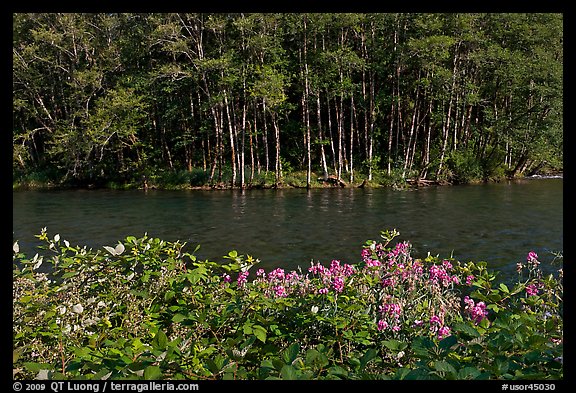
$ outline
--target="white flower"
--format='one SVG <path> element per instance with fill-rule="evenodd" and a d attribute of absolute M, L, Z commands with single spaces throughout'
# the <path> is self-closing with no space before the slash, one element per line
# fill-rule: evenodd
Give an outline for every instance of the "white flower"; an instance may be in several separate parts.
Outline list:
<path fill-rule="evenodd" d="M 315 314 L 316 313 L 320 310 L 319 309 L 317 306 L 312 306 L 311 311 L 313 311 L 311 312 Z"/>
<path fill-rule="evenodd" d="M 83 311 L 84 310 L 82 305 L 79 303 L 73 306 L 72 307 L 72 311 L 78 314 L 81 314 Z"/>
<path fill-rule="evenodd" d="M 18 242 L 15 242 L 13 245 L 13 252 L 15 253 L 19 253 L 19 247 Z"/>
<path fill-rule="evenodd" d="M 60 306 L 58 309 L 60 315 L 64 315 L 65 314 L 67 309 L 66 308 L 65 306 Z"/>
<path fill-rule="evenodd" d="M 123 244 L 122 243 L 118 243 L 118 245 L 114 248 L 113 248 L 109 246 L 104 246 L 105 249 L 113 255 L 116 256 L 122 254 L 125 250 L 125 248 Z"/>
<path fill-rule="evenodd" d="M 58 242 L 60 239 L 60 235 L 58 234 L 57 233 L 54 237 L 54 242 Z"/>
<path fill-rule="evenodd" d="M 43 257 L 39 257 L 38 259 L 38 254 L 36 254 L 34 260 L 35 261 L 37 260 L 33 268 L 35 270 L 39 268 L 42 265 L 43 261 Z"/>

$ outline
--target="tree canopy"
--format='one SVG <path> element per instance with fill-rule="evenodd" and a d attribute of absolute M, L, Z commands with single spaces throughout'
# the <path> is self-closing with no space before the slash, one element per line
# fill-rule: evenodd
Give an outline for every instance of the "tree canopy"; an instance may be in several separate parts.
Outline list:
<path fill-rule="evenodd" d="M 205 184 L 227 182 L 240 188 L 252 184 L 256 175 L 271 173 L 278 185 L 289 171 L 306 171 L 308 187 L 314 174 L 352 181 L 361 177 L 370 180 L 379 176 L 458 181 L 525 174 L 544 167 L 563 169 L 563 14 L 552 13 L 66 13 L 14 13 L 13 22 L 13 177 L 42 173 L 57 182 L 77 185 L 127 182 L 160 173 L 202 172 Z"/>

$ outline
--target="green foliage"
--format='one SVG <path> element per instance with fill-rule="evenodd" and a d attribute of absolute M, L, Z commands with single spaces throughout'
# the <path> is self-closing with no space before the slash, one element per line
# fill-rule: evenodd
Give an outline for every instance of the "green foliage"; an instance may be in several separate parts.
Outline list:
<path fill-rule="evenodd" d="M 477 158 L 474 152 L 470 149 L 463 150 L 458 150 L 452 151 L 446 163 L 447 167 L 451 174 L 451 180 L 457 183 L 468 183 L 473 180 L 483 179 L 483 173 L 481 163 Z"/>
<path fill-rule="evenodd" d="M 561 379 L 563 343 L 562 276 L 542 276 L 536 254 L 531 253 L 521 267 L 517 284 L 499 283 L 483 262 L 461 264 L 457 261 L 435 258 L 413 259 L 408 242 L 392 243 L 399 234 L 396 230 L 381 232 L 384 243 L 367 241 L 358 264 L 350 265 L 332 261 L 330 265 L 312 264 L 308 270 L 287 272 L 280 268 L 267 272 L 258 267 L 259 260 L 232 251 L 220 262 L 200 261 L 179 242 L 170 242 L 154 238 L 129 236 L 119 243 L 96 250 L 71 245 L 57 234 L 50 237 L 44 228 L 37 237 L 44 244 L 32 259 L 20 253 L 18 242 L 13 244 L 13 371 L 15 379 L 104 379 L 486 379 Z"/>
<path fill-rule="evenodd" d="M 535 170 L 561 170 L 563 166 L 563 19 L 562 13 L 446 13 L 344 14 L 250 13 L 246 14 L 178 13 L 17 13 L 13 15 L 13 176 L 31 185 L 45 182 L 33 176 L 51 171 L 57 176 L 45 180 L 57 185 L 130 187 L 140 182 L 142 175 L 158 175 L 161 184 L 164 174 L 197 167 L 210 174 L 212 168 L 251 166 L 255 173 L 266 159 L 274 171 L 277 157 L 282 157 L 283 175 L 304 170 L 310 148 L 313 168 L 322 163 L 318 141 L 322 141 L 327 165 L 332 169 L 354 167 L 373 174 L 374 184 L 400 187 L 410 171 L 431 174 L 438 180 L 470 181 L 520 175 Z M 199 187 L 209 182 L 198 172 L 185 182 Z M 310 124 L 312 146 L 308 146 L 302 132 Z M 230 184 L 233 174 L 221 180 L 219 171 L 215 182 Z M 168 178 L 165 182 L 170 189 L 179 179 Z M 403 170 L 391 174 L 387 163 Z M 258 186 L 271 183 L 258 178 Z"/>

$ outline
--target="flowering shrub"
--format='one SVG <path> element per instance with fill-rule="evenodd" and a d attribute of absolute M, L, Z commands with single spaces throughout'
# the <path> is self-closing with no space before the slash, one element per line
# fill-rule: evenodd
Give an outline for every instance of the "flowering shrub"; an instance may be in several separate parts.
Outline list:
<path fill-rule="evenodd" d="M 518 282 L 511 288 L 496 279 L 496 274 L 488 271 L 484 262 L 469 263 L 429 256 L 423 259 L 412 258 L 410 242 L 392 243 L 398 232 L 384 231 L 380 242 L 367 241 L 356 264 L 333 260 L 328 266 L 313 262 L 306 270 L 290 271 L 278 268 L 265 272 L 254 258 L 230 252 L 222 263 L 198 260 L 184 249 L 185 244 L 146 237 L 127 237 L 124 241 L 97 251 L 72 246 L 57 235 L 50 239 L 44 228 L 38 238 L 44 241 L 43 254 L 28 259 L 14 242 L 13 275 L 13 341 L 14 377 L 18 379 L 44 378 L 217 379 L 479 379 L 562 378 L 563 322 L 562 318 L 563 274 L 544 276 L 539 267 L 538 255 L 530 251 L 525 263 L 518 263 Z"/>

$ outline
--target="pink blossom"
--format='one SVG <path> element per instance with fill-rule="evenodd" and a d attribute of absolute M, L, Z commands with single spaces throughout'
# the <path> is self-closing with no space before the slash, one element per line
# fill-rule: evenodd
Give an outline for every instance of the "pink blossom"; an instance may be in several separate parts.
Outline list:
<path fill-rule="evenodd" d="M 288 295 L 286 292 L 284 287 L 282 286 L 277 286 L 273 288 L 277 297 L 287 297 Z"/>
<path fill-rule="evenodd" d="M 221 276 L 223 277 L 223 281 L 227 283 L 231 282 L 231 276 L 225 273 Z"/>
<path fill-rule="evenodd" d="M 442 323 L 441 319 L 438 316 L 434 315 L 430 318 L 430 325 L 436 324 L 441 325 Z"/>
<path fill-rule="evenodd" d="M 526 287 L 526 293 L 530 296 L 534 296 L 538 295 L 539 291 L 537 286 L 535 284 L 531 284 Z"/>
<path fill-rule="evenodd" d="M 322 288 L 318 290 L 318 293 L 321 294 L 327 294 L 329 290 L 328 288 Z"/>
<path fill-rule="evenodd" d="M 392 330 L 395 332 L 397 332 L 401 330 L 401 327 L 397 325 L 396 325 L 392 327 Z"/>
<path fill-rule="evenodd" d="M 268 274 L 268 278 L 271 279 L 282 280 L 285 278 L 285 274 L 284 269 L 280 268 L 277 268 L 273 270 Z"/>
<path fill-rule="evenodd" d="M 438 339 L 442 339 L 450 335 L 450 328 L 446 326 L 444 326 L 440 328 L 438 332 Z"/>
<path fill-rule="evenodd" d="M 430 266 L 430 280 L 434 282 L 434 283 L 438 283 L 440 280 L 444 286 L 448 286 L 451 282 L 451 278 L 443 267 L 435 265 Z"/>
<path fill-rule="evenodd" d="M 389 304 L 384 304 L 378 307 L 381 313 L 390 315 L 396 317 L 394 318 L 399 318 L 400 315 L 402 311 L 401 306 L 398 304 L 393 303 Z"/>
<path fill-rule="evenodd" d="M 342 292 L 344 287 L 344 280 L 340 277 L 335 277 L 333 280 L 333 286 L 335 291 L 338 292 Z"/>
<path fill-rule="evenodd" d="M 472 281 L 476 278 L 472 275 L 468 275 L 466 279 L 466 285 L 470 286 L 472 283 Z"/>
<path fill-rule="evenodd" d="M 383 320 L 379 320 L 377 326 L 377 327 L 379 331 L 387 329 L 388 325 L 388 323 L 387 322 Z"/>
<path fill-rule="evenodd" d="M 538 259 L 538 255 L 535 252 L 531 251 L 530 251 L 527 256 L 527 261 L 530 262 L 536 261 Z"/>
<path fill-rule="evenodd" d="M 370 258 L 372 254 L 371 250 L 368 248 L 364 248 L 362 251 L 361 256 L 363 261 L 367 262 Z"/>
<path fill-rule="evenodd" d="M 465 295 L 464 302 L 466 305 L 464 310 L 469 314 L 471 318 L 474 322 L 476 324 L 480 323 L 488 314 L 485 303 L 481 301 L 475 304 L 474 300 Z"/>
<path fill-rule="evenodd" d="M 381 266 L 381 262 L 379 260 L 367 259 L 365 262 L 367 267 L 377 267 Z"/>
<path fill-rule="evenodd" d="M 240 273 L 237 279 L 237 284 L 239 287 L 243 287 L 246 284 L 248 275 L 249 275 L 249 271 L 245 271 L 245 272 Z"/>

